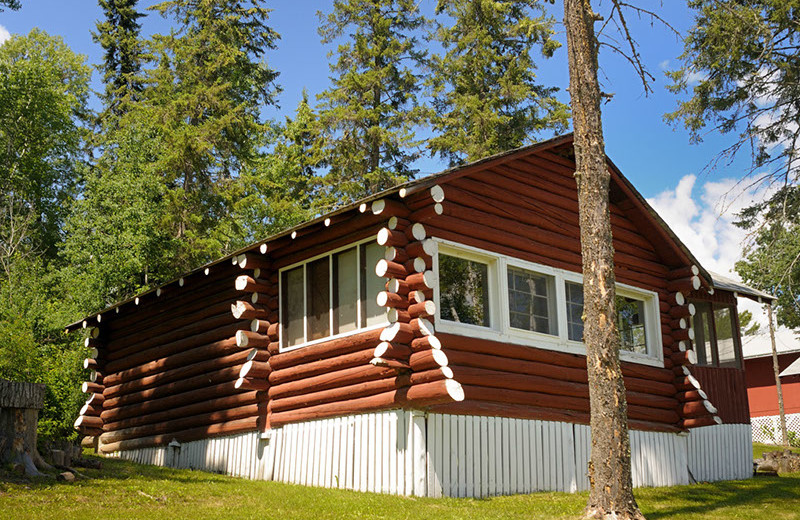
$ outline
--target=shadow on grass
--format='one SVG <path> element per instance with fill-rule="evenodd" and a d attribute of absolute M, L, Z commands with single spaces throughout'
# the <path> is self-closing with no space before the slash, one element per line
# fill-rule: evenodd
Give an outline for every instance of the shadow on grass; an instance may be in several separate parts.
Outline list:
<path fill-rule="evenodd" d="M 648 489 L 642 502 L 665 503 L 670 505 L 656 510 L 648 511 L 646 515 L 648 519 L 653 520 L 661 518 L 682 518 L 686 515 L 693 514 L 711 515 L 714 511 L 726 508 L 741 508 L 771 502 L 780 502 L 788 500 L 800 501 L 800 474 L 777 477 L 761 477 L 740 481 L 717 482 L 712 484 L 700 484 L 689 486 L 683 486 L 680 494 L 676 493 L 676 488 L 666 488 Z"/>
<path fill-rule="evenodd" d="M 75 482 L 58 481 L 55 476 L 62 471 L 57 469 L 48 477 L 25 478 L 6 471 L 0 472 L 0 485 L 5 484 L 21 485 L 31 489 L 41 489 L 64 485 L 69 486 L 81 485 L 85 483 L 90 484 L 95 480 L 168 480 L 172 482 L 187 484 L 195 483 L 236 484 L 238 480 L 229 476 L 203 471 L 195 471 L 141 464 L 126 460 L 93 456 L 89 456 L 85 458 L 97 460 L 102 463 L 102 469 L 93 469 L 76 466 L 72 467 L 79 473 Z"/>

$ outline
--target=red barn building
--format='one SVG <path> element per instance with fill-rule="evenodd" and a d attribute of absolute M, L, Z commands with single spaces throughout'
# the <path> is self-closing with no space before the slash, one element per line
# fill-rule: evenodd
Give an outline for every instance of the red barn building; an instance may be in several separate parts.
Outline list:
<path fill-rule="evenodd" d="M 179 279 L 71 324 L 68 330 L 87 329 L 94 379 L 83 386 L 90 396 L 75 427 L 97 441 L 100 452 L 143 462 L 218 471 L 247 477 L 378 492 L 435 496 L 481 496 L 547 490 L 577 491 L 589 487 L 586 472 L 590 448 L 589 405 L 585 352 L 582 342 L 582 276 L 572 135 L 568 135 L 502 154 L 401 185 L 274 236 L 184 275 Z M 628 394 L 634 484 L 650 486 L 747 477 L 751 475 L 751 438 L 734 291 L 716 283 L 609 160 L 622 367 Z"/>

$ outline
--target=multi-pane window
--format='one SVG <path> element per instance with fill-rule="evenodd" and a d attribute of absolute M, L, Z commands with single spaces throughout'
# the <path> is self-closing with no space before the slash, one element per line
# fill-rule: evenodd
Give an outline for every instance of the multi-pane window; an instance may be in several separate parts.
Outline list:
<path fill-rule="evenodd" d="M 554 281 L 553 277 L 514 267 L 508 267 L 508 286 L 509 320 L 510 326 L 514 328 L 554 335 L 558 335 L 555 307 Z"/>
<path fill-rule="evenodd" d="M 439 254 L 439 279 L 440 287 L 441 318 L 448 321 L 490 327 L 489 296 L 488 264 L 448 255 Z"/>
<path fill-rule="evenodd" d="M 568 339 L 574 341 L 583 341 L 583 288 L 581 283 L 567 282 L 565 284 L 567 317 Z"/>
<path fill-rule="evenodd" d="M 625 351 L 647 354 L 648 350 L 645 317 L 645 301 L 638 299 L 617 294 L 615 302 L 617 317 L 617 322 L 621 343 L 620 348 Z M 568 338 L 573 341 L 583 341 L 583 284 L 572 282 L 565 282 L 567 312 Z"/>
<path fill-rule="evenodd" d="M 698 364 L 704 365 L 741 368 L 741 348 L 737 317 L 733 306 L 714 304 L 707 302 L 694 302 L 696 313 L 691 320 L 695 335 L 694 347 L 698 358 Z"/>
<path fill-rule="evenodd" d="M 375 243 L 366 243 L 333 253 L 281 272 L 281 324 L 282 346 L 289 347 L 379 324 L 385 321 L 384 309 L 378 306 L 375 298 L 382 288 L 384 280 L 376 275 L 374 268 L 378 260 L 382 257 L 384 248 Z"/>

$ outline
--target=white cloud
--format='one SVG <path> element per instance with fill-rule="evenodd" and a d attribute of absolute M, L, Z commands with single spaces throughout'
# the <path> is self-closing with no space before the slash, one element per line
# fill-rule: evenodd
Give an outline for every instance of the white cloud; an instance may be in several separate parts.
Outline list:
<path fill-rule="evenodd" d="M 11 35 L 7 29 L 4 26 L 0 25 L 0 45 L 1 45 L 7 40 L 11 37 Z"/>
<path fill-rule="evenodd" d="M 680 179 L 675 188 L 667 190 L 647 200 L 695 256 L 704 268 L 738 280 L 742 280 L 733 269 L 736 261 L 740 260 L 747 240 L 747 232 L 733 225 L 737 213 L 757 201 L 763 200 L 769 193 L 765 188 L 745 190 L 737 179 L 724 179 L 699 183 L 696 175 L 686 175 Z M 745 354 L 759 352 L 768 353 L 770 348 L 766 316 L 762 305 L 749 299 L 739 298 L 740 310 L 750 310 L 761 325 L 761 334 L 744 340 Z M 800 349 L 800 343 L 789 329 L 779 328 L 776 332 L 776 341 L 779 349 Z"/>
<path fill-rule="evenodd" d="M 664 71 L 669 67 L 670 60 L 666 59 L 668 60 L 663 60 L 663 61 L 659 63 L 659 68 Z"/>

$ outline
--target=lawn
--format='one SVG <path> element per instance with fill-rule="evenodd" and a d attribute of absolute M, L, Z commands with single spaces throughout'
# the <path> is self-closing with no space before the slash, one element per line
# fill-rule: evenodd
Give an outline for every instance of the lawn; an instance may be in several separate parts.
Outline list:
<path fill-rule="evenodd" d="M 585 504 L 587 494 L 541 493 L 479 500 L 410 498 L 314 488 L 268 482 L 247 481 L 203 472 L 152 467 L 122 461 L 106 459 L 102 470 L 83 470 L 91 478 L 72 483 L 34 482 L 0 482 L 0 519 L 21 520 L 119 519 L 123 520 L 290 519 L 368 518 L 437 519 L 564 519 L 578 517 Z M 788 476 L 759 478 L 734 482 L 636 490 L 639 502 L 648 519 L 768 519 L 773 520 L 800 519 L 800 473 Z"/>
<path fill-rule="evenodd" d="M 765 452 L 777 451 L 781 451 L 785 448 L 777 446 L 767 444 L 757 443 L 753 443 L 753 448 L 754 458 L 761 458 Z M 800 453 L 800 448 L 789 448 L 792 452 L 796 453 Z"/>

